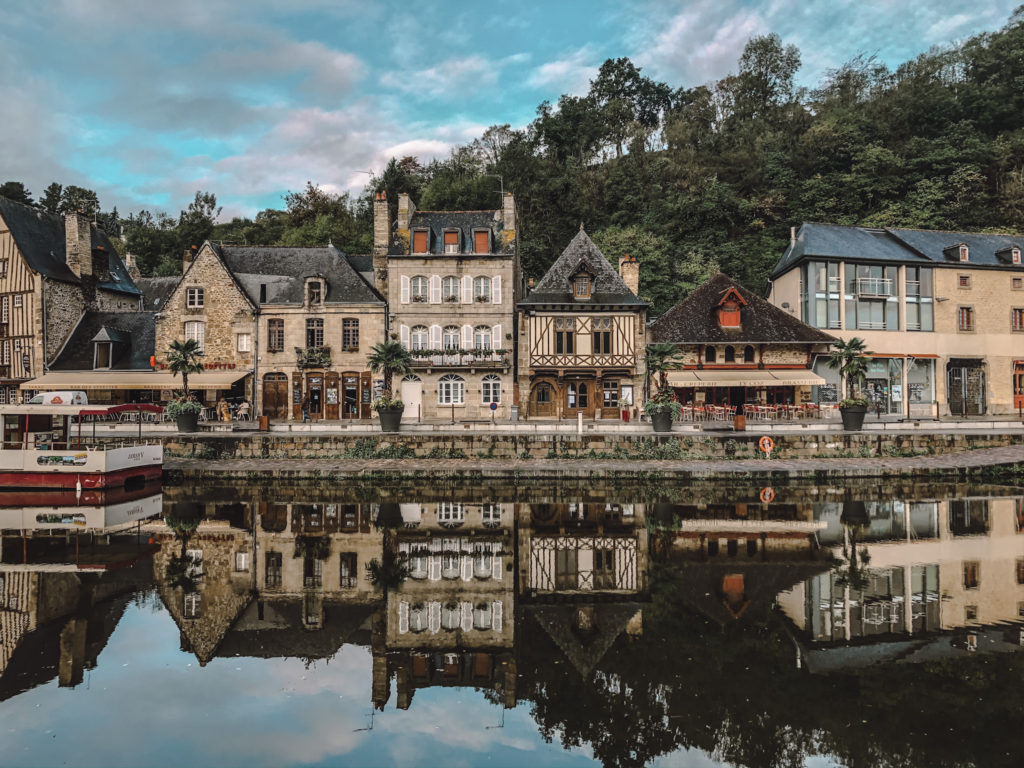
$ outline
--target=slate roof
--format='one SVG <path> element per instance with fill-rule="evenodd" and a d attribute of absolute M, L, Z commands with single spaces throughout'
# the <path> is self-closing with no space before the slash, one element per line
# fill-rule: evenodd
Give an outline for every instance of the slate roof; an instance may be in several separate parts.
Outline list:
<path fill-rule="evenodd" d="M 167 301 L 180 281 L 180 276 L 172 277 L 145 277 L 138 279 L 136 283 L 143 295 L 143 310 L 153 312 L 162 311 Z"/>
<path fill-rule="evenodd" d="M 324 618 L 323 626 L 314 633 L 304 628 L 302 598 L 267 599 L 264 595 L 264 618 L 259 619 L 257 603 L 251 603 L 226 635 L 217 650 L 216 656 L 229 657 L 331 659 L 345 643 L 353 643 L 353 638 L 374 612 L 374 606 L 353 604 L 327 599 L 323 600 Z"/>
<path fill-rule="evenodd" d="M 832 344 L 836 338 L 803 322 L 738 284 L 722 273 L 717 273 L 694 291 L 691 295 L 669 310 L 650 325 L 650 336 L 652 343 L 695 343 L 706 344 L 743 342 L 750 343 Z M 735 289 L 748 304 L 741 308 L 741 328 L 726 331 L 719 325 L 717 309 L 719 302 L 730 289 Z"/>
<path fill-rule="evenodd" d="M 65 220 L 63 216 L 53 214 L 0 197 L 0 213 L 18 247 L 31 269 L 49 278 L 67 283 L 80 284 L 81 280 L 67 267 L 66 260 Z M 139 291 L 106 233 L 96 226 L 91 226 L 91 246 L 93 250 L 102 247 L 107 254 L 111 280 L 99 284 L 101 288 L 137 295 Z"/>
<path fill-rule="evenodd" d="M 957 261 L 947 259 L 943 250 L 964 242 L 969 248 L 969 266 L 1006 267 L 1007 263 L 995 255 L 998 251 L 1014 246 L 1024 248 L 1024 235 L 979 233 L 845 226 L 805 222 L 799 229 L 795 243 L 791 243 L 772 272 L 773 279 L 790 270 L 805 258 L 840 259 L 896 264 L 923 265 L 961 264 Z"/>
<path fill-rule="evenodd" d="M 591 307 L 605 305 L 633 305 L 646 308 L 646 303 L 639 299 L 627 286 L 617 271 L 582 228 L 529 294 L 520 302 L 520 306 L 529 306 L 559 304 Z M 574 300 L 571 279 L 580 266 L 585 266 L 593 276 L 591 299 L 582 301 Z"/>
<path fill-rule="evenodd" d="M 327 286 L 324 304 L 364 303 L 383 303 L 383 299 L 360 276 L 343 253 L 331 245 L 315 248 L 262 246 L 223 246 L 209 244 L 225 263 L 254 305 L 259 305 L 261 285 L 266 285 L 266 304 L 304 304 L 305 278 L 320 275 L 326 280 Z"/>
<path fill-rule="evenodd" d="M 643 607 L 640 603 L 594 603 L 595 619 L 595 632 L 589 636 L 579 634 L 573 630 L 575 612 L 580 605 L 575 604 L 559 605 L 532 605 L 527 607 L 527 611 L 533 614 L 539 625 L 543 628 L 584 680 L 588 680 L 612 645 L 625 630 L 629 622 Z"/>
<path fill-rule="evenodd" d="M 82 317 L 51 367 L 50 370 L 78 371 L 94 369 L 94 348 L 93 341 L 96 337 L 105 335 L 113 341 L 128 340 L 117 345 L 114 350 L 115 358 L 110 370 L 150 370 L 149 359 L 155 349 L 155 312 L 101 312 L 87 311 Z"/>
<path fill-rule="evenodd" d="M 471 247 L 474 230 L 485 229 L 491 230 L 492 246 L 492 254 L 509 255 L 515 251 L 512 243 L 504 244 L 501 235 L 504 229 L 503 214 L 502 210 L 460 211 L 438 211 L 416 210 L 410 220 L 410 230 L 427 228 L 431 234 L 429 241 L 429 253 L 436 255 L 443 255 L 443 231 L 448 230 L 458 230 L 461 234 L 462 251 L 467 255 L 473 255 Z M 409 255 L 409 244 L 392 237 L 388 255 Z"/>

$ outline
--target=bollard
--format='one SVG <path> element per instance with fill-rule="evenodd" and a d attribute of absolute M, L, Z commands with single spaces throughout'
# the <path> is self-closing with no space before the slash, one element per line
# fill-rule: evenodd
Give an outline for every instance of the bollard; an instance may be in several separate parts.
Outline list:
<path fill-rule="evenodd" d="M 577 416 L 577 430 L 578 434 L 583 435 L 583 413 L 578 411 Z"/>

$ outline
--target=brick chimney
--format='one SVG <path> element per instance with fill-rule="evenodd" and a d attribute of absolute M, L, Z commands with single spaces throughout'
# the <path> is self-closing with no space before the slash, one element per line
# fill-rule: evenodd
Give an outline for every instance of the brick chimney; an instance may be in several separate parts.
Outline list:
<path fill-rule="evenodd" d="M 503 200 L 503 229 L 515 231 L 516 227 L 516 221 L 515 202 L 512 193 L 505 193 Z"/>
<path fill-rule="evenodd" d="M 92 274 L 92 267 L 91 222 L 79 212 L 75 212 L 65 215 L 66 255 L 66 262 L 68 267 L 77 277 L 88 276 Z"/>
<path fill-rule="evenodd" d="M 398 231 L 410 230 L 411 220 L 417 210 L 408 193 L 399 193 L 397 224 Z"/>
<path fill-rule="evenodd" d="M 198 248 L 196 245 L 192 245 L 190 249 L 186 249 L 183 254 L 183 262 L 182 273 L 184 274 L 188 270 L 198 253 Z"/>
<path fill-rule="evenodd" d="M 388 285 L 387 256 L 389 245 L 391 228 L 390 223 L 388 202 L 385 191 L 380 191 L 375 194 L 373 209 L 374 244 L 372 260 L 373 264 L 373 276 L 375 289 L 386 299 L 388 298 Z"/>
<path fill-rule="evenodd" d="M 137 257 L 133 254 L 127 251 L 124 258 L 124 262 L 129 275 L 132 279 L 134 281 L 141 279 L 141 274 L 137 262 Z"/>
<path fill-rule="evenodd" d="M 627 286 L 634 295 L 638 295 L 639 289 L 639 263 L 636 258 L 627 254 L 620 259 L 619 268 L 620 275 Z"/>

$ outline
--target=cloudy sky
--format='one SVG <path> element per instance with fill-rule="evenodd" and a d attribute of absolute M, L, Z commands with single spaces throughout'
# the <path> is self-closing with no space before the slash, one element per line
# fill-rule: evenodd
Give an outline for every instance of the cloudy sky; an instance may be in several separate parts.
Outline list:
<path fill-rule="evenodd" d="M 893 66 L 929 48 L 1002 26 L 1020 0 L 913 0 L 521 0 L 514 2 L 351 0 L 177 0 L 173 3 L 118 0 L 45 0 L 36 4 L 5 1 L 0 29 L 0 180 L 22 180 L 37 198 L 51 180 L 97 189 L 103 208 L 179 210 L 200 189 L 216 192 L 226 216 L 281 206 L 281 194 L 311 181 L 336 190 L 357 190 L 394 155 L 444 156 L 451 146 L 471 140 L 491 124 L 525 125 L 541 101 L 568 92 L 583 92 L 603 59 L 628 55 L 650 75 L 674 85 L 698 85 L 731 72 L 747 38 L 774 31 L 803 52 L 802 82 L 813 85 L 824 71 L 864 52 Z"/>

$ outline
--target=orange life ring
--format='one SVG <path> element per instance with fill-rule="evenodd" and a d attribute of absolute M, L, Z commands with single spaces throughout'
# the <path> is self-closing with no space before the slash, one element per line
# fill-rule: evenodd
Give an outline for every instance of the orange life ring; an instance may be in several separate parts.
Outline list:
<path fill-rule="evenodd" d="M 772 502 L 775 496 L 774 490 L 770 487 L 763 487 L 760 493 L 760 498 L 762 502 L 767 504 Z"/>
<path fill-rule="evenodd" d="M 761 437 L 758 444 L 760 448 L 766 455 L 770 455 L 774 448 L 774 440 L 769 436 L 766 435 Z"/>

